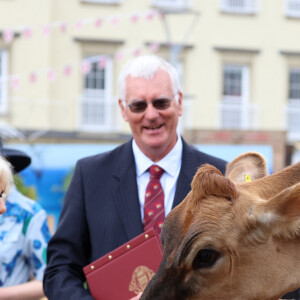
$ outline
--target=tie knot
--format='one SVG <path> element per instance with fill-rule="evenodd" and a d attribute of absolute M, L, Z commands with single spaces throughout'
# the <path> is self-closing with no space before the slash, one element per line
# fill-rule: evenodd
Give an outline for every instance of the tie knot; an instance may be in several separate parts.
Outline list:
<path fill-rule="evenodd" d="M 149 169 L 150 174 L 150 178 L 154 178 L 160 180 L 161 177 L 164 172 L 164 170 L 160 167 L 156 165 L 152 165 Z"/>

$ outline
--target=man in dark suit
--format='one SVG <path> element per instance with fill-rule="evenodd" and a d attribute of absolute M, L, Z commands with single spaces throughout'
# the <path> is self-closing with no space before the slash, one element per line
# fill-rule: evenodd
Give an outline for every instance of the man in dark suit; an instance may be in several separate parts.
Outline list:
<path fill-rule="evenodd" d="M 169 211 L 181 202 L 190 190 L 190 184 L 197 169 L 201 164 L 208 163 L 214 165 L 224 173 L 226 162 L 220 159 L 198 151 L 186 143 L 178 134 L 176 130 L 179 118 L 182 113 L 182 92 L 176 71 L 172 66 L 165 61 L 155 56 L 141 56 L 130 61 L 123 69 L 119 78 L 119 85 L 120 95 L 119 104 L 124 120 L 129 123 L 134 138 L 110 152 L 78 160 L 71 183 L 66 195 L 58 226 L 56 231 L 48 246 L 48 265 L 44 278 L 44 288 L 46 296 L 51 300 L 68 299 L 93 299 L 90 293 L 82 287 L 85 278 L 81 268 L 143 232 L 145 195 L 147 183 L 149 179 L 149 167 L 154 164 L 163 169 L 163 174 L 160 180 L 164 194 L 164 214 L 168 215 Z"/>

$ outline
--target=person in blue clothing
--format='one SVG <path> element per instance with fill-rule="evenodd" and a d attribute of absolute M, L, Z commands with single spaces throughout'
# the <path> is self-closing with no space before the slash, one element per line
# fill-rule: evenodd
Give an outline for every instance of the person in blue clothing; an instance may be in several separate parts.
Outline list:
<path fill-rule="evenodd" d="M 10 164 L 5 158 L 0 155 L 0 215 L 6 212 L 6 209 L 5 202 L 10 191 L 13 181 L 12 169 Z"/>
<path fill-rule="evenodd" d="M 47 223 L 47 216 L 45 210 L 35 201 L 23 196 L 14 185 L 11 189 L 6 201 L 6 212 L 0 216 L 0 299 L 39 299 L 44 296 L 42 284 L 42 280 L 46 264 L 46 255 L 47 245 L 50 238 L 50 232 Z M 4 156 L 11 164 L 15 173 L 18 173 L 29 165 L 31 161 L 30 157 L 20 151 L 11 149 L 3 148 L 0 138 L 0 155 Z"/>

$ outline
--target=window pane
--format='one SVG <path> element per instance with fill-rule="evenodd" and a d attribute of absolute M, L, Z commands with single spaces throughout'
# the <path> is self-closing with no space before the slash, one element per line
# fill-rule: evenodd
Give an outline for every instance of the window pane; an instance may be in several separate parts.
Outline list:
<path fill-rule="evenodd" d="M 300 69 L 292 69 L 291 71 L 290 69 L 289 80 L 289 98 L 292 99 L 300 99 Z"/>
<path fill-rule="evenodd" d="M 256 13 L 258 10 L 260 5 L 260 1 L 262 0 L 220 0 L 220 9 L 226 12 L 241 13 Z"/>
<path fill-rule="evenodd" d="M 90 57 L 86 57 L 86 62 L 87 60 L 90 66 L 90 71 L 85 75 L 83 80 L 84 84 L 83 94 L 81 99 L 80 106 L 80 124 L 83 128 L 86 127 L 98 129 L 103 128 L 108 125 L 111 120 L 111 83 L 112 79 L 111 68 L 111 58 L 107 56 L 94 56 Z"/>
<path fill-rule="evenodd" d="M 228 5 L 228 6 L 233 7 L 240 8 L 244 8 L 246 5 L 246 1 L 244 0 L 229 0 L 227 1 Z"/>
<path fill-rule="evenodd" d="M 86 89 L 91 89 L 104 90 L 105 88 L 105 72 L 106 72 L 105 68 L 101 68 L 98 66 L 98 62 L 92 62 L 91 65 L 91 69 L 89 73 L 85 76 L 85 83 L 84 85 Z"/>
<path fill-rule="evenodd" d="M 300 1 L 298 0 L 286 0 L 288 3 L 288 10 L 294 11 L 293 10 L 299 11 L 300 9 Z"/>
<path fill-rule="evenodd" d="M 241 96 L 242 90 L 241 92 L 242 86 L 242 70 L 237 68 L 230 68 L 225 67 L 224 72 L 224 81 L 223 79 L 224 84 L 223 91 L 223 95 L 228 96 Z"/>

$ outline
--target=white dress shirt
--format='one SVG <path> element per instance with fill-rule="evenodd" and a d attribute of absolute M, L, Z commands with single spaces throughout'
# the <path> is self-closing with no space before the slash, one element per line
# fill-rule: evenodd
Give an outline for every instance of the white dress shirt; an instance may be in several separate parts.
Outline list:
<path fill-rule="evenodd" d="M 176 185 L 179 173 L 181 168 L 182 158 L 182 141 L 180 136 L 178 136 L 177 142 L 172 150 L 161 160 L 155 163 L 144 154 L 139 148 L 133 138 L 132 146 L 136 167 L 136 171 L 138 191 L 142 221 L 144 216 L 143 208 L 145 200 L 145 196 L 146 188 L 150 179 L 150 175 L 148 169 L 151 165 L 155 164 L 164 169 L 164 172 L 160 180 L 162 187 L 164 191 L 164 195 L 165 217 L 171 211 L 176 189 Z"/>

